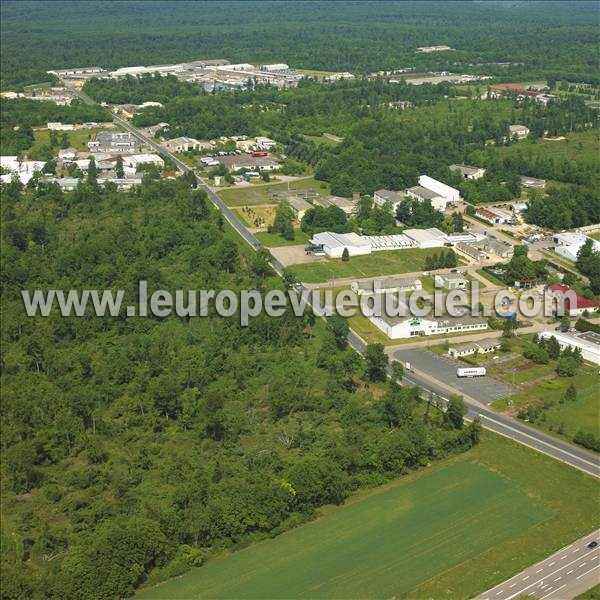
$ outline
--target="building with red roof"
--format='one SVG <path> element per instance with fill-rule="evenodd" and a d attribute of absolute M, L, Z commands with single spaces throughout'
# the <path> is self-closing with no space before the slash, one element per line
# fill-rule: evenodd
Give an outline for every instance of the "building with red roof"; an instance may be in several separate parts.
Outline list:
<path fill-rule="evenodd" d="M 553 284 L 548 287 L 548 291 L 556 298 L 559 305 L 564 307 L 565 314 L 572 316 L 578 316 L 587 311 L 590 312 L 596 311 L 600 305 L 596 300 L 584 297 L 578 294 L 568 286 L 561 284 Z"/>

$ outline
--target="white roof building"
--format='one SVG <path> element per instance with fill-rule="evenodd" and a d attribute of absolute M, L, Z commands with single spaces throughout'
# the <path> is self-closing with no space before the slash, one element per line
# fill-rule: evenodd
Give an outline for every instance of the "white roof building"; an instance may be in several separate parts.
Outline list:
<path fill-rule="evenodd" d="M 446 234 L 437 228 L 429 228 L 427 229 L 410 229 L 404 230 L 404 234 L 414 241 L 419 248 L 432 248 L 443 247 L 447 240 Z"/>
<path fill-rule="evenodd" d="M 576 261 L 579 252 L 588 239 L 592 239 L 593 248 L 597 251 L 600 251 L 600 242 L 596 241 L 581 233 L 569 232 L 561 232 L 553 235 L 553 241 L 556 245 L 554 251 L 559 255 L 571 261 Z"/>
<path fill-rule="evenodd" d="M 159 167 L 164 167 L 164 161 L 159 155 L 155 154 L 135 154 L 133 155 L 123 156 L 123 162 L 124 166 L 130 167 L 134 168 L 142 164 L 153 164 Z"/>
<path fill-rule="evenodd" d="M 2 175 L 2 183 L 8 183 L 11 181 L 13 174 L 17 175 L 20 181 L 24 185 L 28 183 L 36 172 L 41 172 L 45 164 L 45 161 L 19 161 L 17 156 L 2 156 L 0 159 L 0 167 L 5 170 L 9 171 L 9 173 Z"/>
<path fill-rule="evenodd" d="M 597 365 L 600 365 L 600 335 L 594 332 L 572 333 L 553 331 L 543 331 L 539 333 L 539 337 L 544 339 L 555 337 L 558 342 L 562 350 L 568 347 L 572 349 L 580 349 L 582 354 L 582 358 Z"/>
<path fill-rule="evenodd" d="M 344 249 L 347 249 L 350 256 L 370 254 L 372 250 L 372 244 L 366 239 L 353 232 L 341 234 L 330 232 L 322 232 L 314 235 L 310 242 L 315 246 L 320 246 L 327 257 L 334 258 L 341 258 Z"/>

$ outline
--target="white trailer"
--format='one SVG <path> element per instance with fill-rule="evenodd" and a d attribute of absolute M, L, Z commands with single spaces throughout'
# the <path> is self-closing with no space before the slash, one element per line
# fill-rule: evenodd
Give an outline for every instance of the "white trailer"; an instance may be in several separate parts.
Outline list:
<path fill-rule="evenodd" d="M 475 367 L 463 368 L 461 367 L 457 369 L 457 377 L 481 377 L 486 375 L 486 367 Z"/>

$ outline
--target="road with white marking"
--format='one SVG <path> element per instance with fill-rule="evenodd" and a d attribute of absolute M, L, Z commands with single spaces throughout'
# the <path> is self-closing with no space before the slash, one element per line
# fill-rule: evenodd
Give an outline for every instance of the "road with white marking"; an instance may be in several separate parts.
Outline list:
<path fill-rule="evenodd" d="M 563 548 L 543 561 L 532 566 L 488 591 L 478 596 L 475 600 L 511 600 L 523 596 L 532 596 L 541 600 L 569 600 L 595 586 L 600 584 L 600 529 Z M 595 547 L 590 549 L 587 545 L 594 541 L 599 544 Z"/>

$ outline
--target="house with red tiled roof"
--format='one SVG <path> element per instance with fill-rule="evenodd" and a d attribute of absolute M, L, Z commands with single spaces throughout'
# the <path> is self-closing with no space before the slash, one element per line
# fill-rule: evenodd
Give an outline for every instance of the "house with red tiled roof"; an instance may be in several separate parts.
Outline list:
<path fill-rule="evenodd" d="M 578 316 L 587 311 L 590 312 L 596 311 L 600 305 L 596 300 L 581 296 L 569 287 L 563 284 L 553 284 L 548 287 L 548 291 L 556 298 L 559 306 L 563 306 L 565 314 L 572 316 Z"/>

